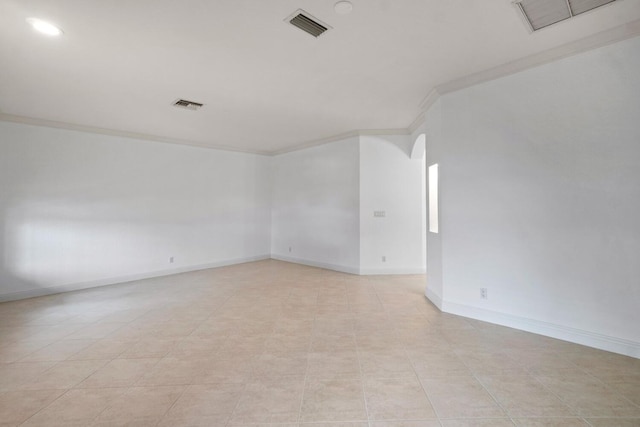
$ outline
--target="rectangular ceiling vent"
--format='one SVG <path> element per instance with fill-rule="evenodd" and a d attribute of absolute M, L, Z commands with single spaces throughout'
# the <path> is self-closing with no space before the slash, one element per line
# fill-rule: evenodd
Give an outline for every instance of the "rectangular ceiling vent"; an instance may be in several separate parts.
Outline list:
<path fill-rule="evenodd" d="M 285 19 L 285 21 L 291 24 L 309 34 L 314 37 L 318 37 L 327 31 L 332 28 L 330 26 L 322 22 L 308 13 L 300 9 Z"/>
<path fill-rule="evenodd" d="M 532 31 L 536 31 L 551 25 L 573 17 L 613 2 L 617 0 L 515 0 L 515 4 L 521 12 Z"/>
<path fill-rule="evenodd" d="M 176 107 L 183 108 L 191 110 L 196 110 L 200 109 L 203 105 L 202 103 L 199 103 L 182 99 L 177 99 L 172 105 Z"/>

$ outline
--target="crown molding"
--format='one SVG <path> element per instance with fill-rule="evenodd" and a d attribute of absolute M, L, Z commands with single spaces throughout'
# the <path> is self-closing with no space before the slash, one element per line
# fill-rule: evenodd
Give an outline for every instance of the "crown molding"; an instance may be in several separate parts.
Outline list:
<path fill-rule="evenodd" d="M 440 97 L 440 93 L 436 87 L 430 91 L 428 95 L 424 97 L 419 106 L 421 112 L 407 128 L 409 134 L 413 134 L 424 122 L 426 113 L 430 108 Z"/>
<path fill-rule="evenodd" d="M 409 133 L 412 134 L 415 132 L 424 124 L 426 116 L 426 112 L 422 111 L 414 120 L 409 126 L 408 129 Z"/>
<path fill-rule="evenodd" d="M 438 88 L 437 86 L 436 88 L 432 89 L 423 99 L 419 105 L 420 108 L 422 112 L 426 112 L 440 97 L 441 93 Z"/>
<path fill-rule="evenodd" d="M 197 142 L 148 134 L 109 129 L 50 120 L 3 113 L 0 112 L 0 121 L 45 127 L 97 134 L 111 136 L 155 142 L 190 146 L 200 148 L 260 155 L 270 155 L 270 152 L 250 150 L 246 150 L 238 148 L 221 145 L 199 143 Z"/>
<path fill-rule="evenodd" d="M 497 79 L 558 60 L 638 36 L 640 32 L 640 19 L 631 22 L 557 47 L 485 70 L 436 86 L 436 91 L 443 95 L 489 81 Z"/>
<path fill-rule="evenodd" d="M 17 115 L 13 115 L 0 112 L 0 121 L 60 129 L 133 139 L 155 142 L 190 146 L 200 148 L 260 155 L 271 156 L 287 153 L 346 139 L 351 137 L 381 135 L 407 135 L 411 133 L 406 128 L 392 129 L 355 130 L 316 140 L 311 141 L 298 145 L 284 149 L 273 151 L 264 151 L 246 150 L 220 145 L 206 144 L 185 140 L 164 137 L 155 135 L 95 127 Z"/>
<path fill-rule="evenodd" d="M 416 131 L 424 122 L 425 114 L 441 96 L 453 92 L 520 72 L 561 59 L 638 36 L 640 35 L 640 20 L 636 20 L 629 23 L 529 56 L 438 85 L 431 90 L 423 99 L 419 105 L 420 112 L 408 127 L 402 129 L 354 130 L 324 138 L 313 140 L 290 147 L 271 151 L 247 150 L 223 145 L 199 143 L 193 141 L 170 138 L 155 135 L 95 127 L 23 116 L 0 113 L 0 121 L 10 122 L 86 132 L 155 142 L 185 145 L 194 147 L 260 155 L 273 156 L 301 150 L 349 138 L 370 135 L 409 135 Z"/>
<path fill-rule="evenodd" d="M 423 123 L 425 114 L 438 99 L 443 95 L 514 74 L 565 58 L 632 38 L 640 35 L 640 20 L 636 20 L 557 47 L 485 70 L 475 73 L 438 85 L 428 93 L 419 105 L 420 112 L 407 129 L 412 133 Z"/>
<path fill-rule="evenodd" d="M 411 132 L 406 128 L 400 128 L 396 129 L 383 129 L 355 130 L 320 139 L 307 142 L 294 146 L 271 152 L 270 154 L 274 156 L 302 150 L 350 138 L 362 136 L 393 135 L 410 135 Z"/>
<path fill-rule="evenodd" d="M 309 141 L 307 142 L 290 147 L 288 147 L 271 152 L 270 155 L 275 156 L 288 153 L 318 146 L 350 138 L 359 136 L 359 131 L 351 131 L 316 140 Z"/>

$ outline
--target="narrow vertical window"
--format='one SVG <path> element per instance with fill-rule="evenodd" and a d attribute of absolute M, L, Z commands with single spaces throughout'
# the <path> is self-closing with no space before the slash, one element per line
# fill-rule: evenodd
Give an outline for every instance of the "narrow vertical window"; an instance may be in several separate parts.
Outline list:
<path fill-rule="evenodd" d="M 429 188 L 429 231 L 433 233 L 439 233 L 438 210 L 438 164 L 434 164 L 428 168 Z"/>

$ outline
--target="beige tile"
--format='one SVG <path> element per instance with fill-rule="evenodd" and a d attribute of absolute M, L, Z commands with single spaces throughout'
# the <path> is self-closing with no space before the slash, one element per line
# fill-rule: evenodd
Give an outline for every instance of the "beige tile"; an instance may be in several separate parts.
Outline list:
<path fill-rule="evenodd" d="M 517 360 L 511 357 L 507 353 L 500 351 L 461 351 L 456 353 L 466 366 L 476 375 L 523 375 L 527 373 L 522 364 Z"/>
<path fill-rule="evenodd" d="M 242 384 L 216 384 L 214 385 L 195 385 L 189 386 L 179 399 L 175 403 L 166 415 L 167 420 L 173 420 L 201 418 L 206 418 L 214 425 L 223 425 L 228 420 L 236 406 L 242 394 L 244 387 Z"/>
<path fill-rule="evenodd" d="M 483 376 L 479 378 L 481 382 L 510 416 L 515 417 L 528 417 L 532 416 L 543 417 L 566 416 L 576 415 L 572 410 L 534 378 L 530 376 L 507 376 L 503 375 L 501 376 Z"/>
<path fill-rule="evenodd" d="M 314 320 L 302 319 L 278 318 L 274 325 L 273 335 L 278 335 L 311 336 L 314 328 Z"/>
<path fill-rule="evenodd" d="M 152 370 L 155 365 L 161 360 L 159 359 L 116 359 L 109 362 L 77 386 L 81 388 L 125 387 L 132 386 L 136 382 L 144 375 Z"/>
<path fill-rule="evenodd" d="M 580 368 L 597 377 L 616 375 L 637 375 L 640 371 L 640 359 L 630 357 L 592 349 L 588 351 L 583 351 L 574 353 L 570 353 L 566 356 Z"/>
<path fill-rule="evenodd" d="M 304 422 L 317 421 L 352 421 L 367 420 L 367 415 L 364 400 L 363 387 L 362 382 L 357 380 L 334 380 L 318 379 L 308 381 L 305 388 L 300 420 Z"/>
<path fill-rule="evenodd" d="M 39 376 L 44 372 L 56 364 L 56 362 L 30 362 L 26 363 L 20 363 L 0 364 L 0 391 L 20 390 L 24 385 L 34 381 Z"/>
<path fill-rule="evenodd" d="M 590 427 L 583 419 L 577 418 L 514 418 L 513 421 L 518 427 Z"/>
<path fill-rule="evenodd" d="M 113 425 L 138 425 L 153 425 L 159 421 L 184 392 L 185 387 L 177 386 L 163 386 L 161 387 L 134 387 L 129 389 L 126 393 L 116 397 L 100 415 L 95 420 L 96 424 Z"/>
<path fill-rule="evenodd" d="M 419 421 L 380 421 L 370 423 L 371 427 L 441 427 L 440 421 L 436 420 L 421 420 Z"/>
<path fill-rule="evenodd" d="M 376 351 L 394 349 L 404 349 L 404 343 L 400 337 L 392 331 L 388 332 L 377 332 L 373 333 L 363 332 L 357 334 L 356 337 L 357 346 L 359 351 Z"/>
<path fill-rule="evenodd" d="M 283 378 L 256 380 L 248 382 L 230 420 L 232 424 L 253 423 L 285 423 L 298 421 L 305 381 L 305 377 L 288 377 Z"/>
<path fill-rule="evenodd" d="M 522 349 L 507 349 L 505 351 L 511 358 L 515 359 L 530 373 L 536 375 L 547 375 L 552 376 L 556 375 L 579 374 L 583 371 L 565 355 L 557 351 L 541 350 L 537 349 L 532 352 L 530 348 Z"/>
<path fill-rule="evenodd" d="M 55 361 L 62 361 L 67 359 L 95 342 L 92 340 L 60 340 L 30 354 L 22 359 L 21 362 Z"/>
<path fill-rule="evenodd" d="M 435 352 L 431 351 L 417 350 L 408 350 L 408 354 L 414 367 L 415 371 L 420 378 L 434 378 L 452 376 L 464 376 L 471 375 L 471 372 L 458 356 L 452 352 L 446 351 Z"/>
<path fill-rule="evenodd" d="M 431 378 L 422 380 L 424 388 L 439 418 L 468 418 L 472 417 L 477 418 L 496 418 L 505 417 L 504 413 L 493 399 L 476 379 L 472 377 L 445 377 L 441 378 Z"/>
<path fill-rule="evenodd" d="M 352 376 L 359 376 L 360 372 L 360 365 L 357 351 L 336 351 L 334 352 L 311 352 L 308 356 L 308 366 L 307 375 L 311 377 L 334 377 L 340 374 Z"/>
<path fill-rule="evenodd" d="M 214 415 L 212 416 L 203 416 L 183 417 L 179 418 L 173 417 L 164 417 L 157 425 L 157 427 L 208 427 L 225 425 L 223 421 L 220 420 L 225 418 L 223 417 Z M 234 427 L 262 427 L 260 426 L 269 427 L 298 427 L 298 424 L 250 424 L 225 424 Z"/>
<path fill-rule="evenodd" d="M 167 356 L 180 359 L 198 359 L 210 357 L 218 353 L 227 338 L 225 337 L 206 337 L 190 336 L 177 342 L 170 351 Z"/>
<path fill-rule="evenodd" d="M 63 361 L 58 363 L 37 377 L 32 381 L 23 385 L 22 388 L 26 390 L 61 389 L 69 389 L 74 387 L 83 381 L 107 363 L 107 361 L 99 360 L 80 360 L 78 361 Z"/>
<path fill-rule="evenodd" d="M 306 352 L 273 352 L 262 354 L 255 359 L 253 366 L 253 375 L 260 377 L 278 377 L 290 375 L 305 375 L 307 368 L 308 360 L 308 356 Z"/>
<path fill-rule="evenodd" d="M 306 352 L 309 350 L 311 343 L 311 336 L 303 335 L 293 335 L 280 333 L 278 334 L 274 334 L 268 337 L 265 343 L 265 352 L 280 352 L 284 351 L 297 352 Z"/>
<path fill-rule="evenodd" d="M 228 337 L 228 339 L 222 344 L 218 353 L 220 356 L 229 358 L 238 357 L 251 357 L 258 356 L 264 352 L 266 343 L 268 336 L 240 336 L 234 335 Z"/>
<path fill-rule="evenodd" d="M 150 370 L 141 377 L 134 385 L 140 386 L 184 385 L 189 385 L 197 378 L 202 376 L 206 368 L 209 363 L 209 359 L 179 359 L 168 357 L 162 359 Z"/>
<path fill-rule="evenodd" d="M 403 331 L 401 330 L 396 332 L 399 338 L 403 343 L 406 349 L 415 351 L 443 353 L 451 352 L 454 348 L 450 342 L 445 336 L 440 333 L 431 331 L 426 332 L 422 331 Z"/>
<path fill-rule="evenodd" d="M 51 340 L 41 340 L 37 341 L 2 342 L 4 343 L 0 348 L 0 363 L 3 364 L 15 362 L 46 346 L 51 344 Z M 0 337 L 0 341 L 2 341 L 2 337 Z"/>
<path fill-rule="evenodd" d="M 126 325 L 126 323 L 105 323 L 101 324 L 92 324 L 85 326 L 73 333 L 65 336 L 65 339 L 71 340 L 86 339 L 91 339 L 95 340 L 103 338 L 111 334 Z"/>
<path fill-rule="evenodd" d="M 365 380 L 365 395 L 369 418 L 373 420 L 392 420 L 403 419 L 410 420 L 436 418 L 434 410 L 417 378 L 372 378 Z"/>
<path fill-rule="evenodd" d="M 135 340 L 126 341 L 114 340 L 108 338 L 104 338 L 90 345 L 69 357 L 69 360 L 108 360 L 117 358 L 121 354 L 134 346 L 137 341 Z"/>
<path fill-rule="evenodd" d="M 126 419 L 112 420 L 104 421 L 99 419 L 93 422 L 90 426 L 93 427 L 156 427 L 159 421 L 156 417 L 140 417 L 138 418 Z"/>
<path fill-rule="evenodd" d="M 350 422 L 334 422 L 336 423 L 328 422 L 323 422 L 319 423 L 303 423 L 299 424 L 299 427 L 368 427 L 368 423 Z"/>
<path fill-rule="evenodd" d="M 424 276 L 355 276 L 271 260 L 139 281 L 64 294 L 0 304 L 0 399 L 9 400 L 14 391 L 29 408 L 49 404 L 31 415 L 26 425 L 63 426 L 211 426 L 224 425 L 232 416 L 236 427 L 248 425 L 366 426 L 370 414 L 372 426 L 439 426 L 437 419 L 373 420 L 378 417 L 415 417 L 418 377 L 444 426 L 493 426 L 514 425 L 494 399 L 494 395 L 519 425 L 586 425 L 585 416 L 594 427 L 639 425 L 640 360 L 439 312 L 423 296 Z M 21 410 L 21 402 L 0 408 L 0 427 L 18 422 L 3 422 Z M 51 403 L 42 390 L 20 390 L 29 387 L 62 389 L 75 387 Z M 370 408 L 367 414 L 363 389 L 366 385 Z M 175 397 L 184 387 L 186 398 Z M 132 393 L 129 400 L 121 396 L 125 391 Z M 293 416 L 302 407 L 301 420 Z M 135 394 L 132 390 L 154 390 Z"/>
<path fill-rule="evenodd" d="M 130 323 L 122 327 L 102 338 L 103 339 L 113 341 L 133 341 L 134 343 L 141 339 L 149 336 L 149 332 L 145 329 L 134 323 Z"/>
<path fill-rule="evenodd" d="M 506 418 L 488 418 L 484 419 L 454 419 L 448 420 L 446 419 L 441 421 L 443 427 L 513 427 L 514 425 L 510 419 Z"/>
<path fill-rule="evenodd" d="M 135 308 L 131 309 L 119 310 L 106 315 L 100 319 L 97 323 L 127 323 L 135 320 L 144 315 L 148 312 L 148 309 L 142 308 Z"/>
<path fill-rule="evenodd" d="M 590 424 L 591 427 L 636 427 L 640 426 L 640 418 L 597 418 L 593 419 L 589 417 L 586 421 Z"/>
<path fill-rule="evenodd" d="M 297 423 L 247 423 L 249 424 L 241 423 L 235 423 L 231 422 L 227 424 L 227 426 L 232 427 L 298 427 L 301 425 Z"/>
<path fill-rule="evenodd" d="M 127 392 L 127 388 L 107 388 L 105 389 L 76 389 L 67 391 L 65 394 L 30 419 L 23 426 L 28 427 L 52 425 L 69 425 L 75 423 L 79 425 L 87 425 L 120 396 Z"/>
<path fill-rule="evenodd" d="M 28 420 L 24 423 L 19 426 L 22 427 L 85 427 L 92 424 L 91 420 L 64 421 L 60 421 L 48 419 L 43 419 L 36 415 Z M 0 427 L 5 427 L 5 425 L 0 421 Z M 11 427 L 15 426 L 11 424 Z"/>
<path fill-rule="evenodd" d="M 321 318 L 317 317 L 314 326 L 314 335 L 339 336 L 344 336 L 349 335 L 353 337 L 354 331 L 354 320 L 349 316 L 342 317 L 333 315 L 331 315 Z"/>
<path fill-rule="evenodd" d="M 636 375 L 613 375 L 601 376 L 600 379 L 608 386 L 625 397 L 633 403 L 640 406 L 640 372 Z"/>
<path fill-rule="evenodd" d="M 315 352 L 351 351 L 357 351 L 357 345 L 355 335 L 350 333 L 338 333 L 332 329 L 330 333 L 315 333 L 312 337 L 310 351 Z M 350 322 L 345 322 L 345 324 L 350 324 Z"/>
<path fill-rule="evenodd" d="M 57 390 L 36 390 L 34 391 L 12 391 L 0 393 L 0 422 L 17 425 L 28 419 L 60 396 L 65 391 Z"/>
<path fill-rule="evenodd" d="M 144 358 L 161 358 L 166 356 L 176 345 L 179 341 L 179 339 L 150 337 L 148 338 L 144 338 L 138 341 L 123 352 L 118 357 L 123 359 Z"/>
<path fill-rule="evenodd" d="M 404 351 L 398 350 L 388 350 L 370 350 L 358 352 L 362 372 L 365 377 L 389 378 L 398 377 L 415 377 L 416 375 L 410 360 Z"/>
<path fill-rule="evenodd" d="M 640 417 L 640 408 L 629 401 L 616 391 L 595 378 L 585 374 L 580 376 L 542 377 L 538 377 L 541 382 L 579 415 L 586 417 Z"/>
<path fill-rule="evenodd" d="M 258 336 L 269 335 L 273 333 L 275 322 L 274 320 L 256 320 L 244 319 L 236 324 L 235 333 L 242 336 Z"/>
<path fill-rule="evenodd" d="M 253 364 L 254 358 L 248 358 L 228 358 L 211 360 L 203 366 L 203 370 L 199 376 L 193 379 L 193 384 L 237 383 L 243 383 L 249 380 L 253 375 Z"/>

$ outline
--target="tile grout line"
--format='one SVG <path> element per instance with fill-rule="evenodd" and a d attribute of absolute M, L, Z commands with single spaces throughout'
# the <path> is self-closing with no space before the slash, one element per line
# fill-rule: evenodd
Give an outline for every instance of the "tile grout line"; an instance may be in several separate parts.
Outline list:
<path fill-rule="evenodd" d="M 406 342 L 403 342 L 402 345 L 403 352 L 407 358 L 412 368 L 414 374 L 421 388 L 433 410 L 436 417 L 437 422 L 442 426 L 442 422 L 437 410 L 426 389 L 415 368 L 414 362 L 409 355 L 406 348 Z M 389 313 L 387 309 L 382 302 L 378 293 L 377 289 L 378 288 L 374 286 L 376 297 L 382 306 L 384 310 L 387 317 L 389 317 Z M 425 316 L 425 322 L 429 323 L 428 322 L 428 318 L 427 320 Z"/>
<path fill-rule="evenodd" d="M 314 311 L 313 324 L 309 341 L 307 345 L 307 360 L 303 385 L 298 413 L 298 418 L 297 423 L 298 425 L 302 423 L 302 414 L 304 399 L 307 389 L 308 378 L 309 372 L 309 354 L 311 350 L 316 323 L 317 315 Z M 287 300 L 291 297 L 292 291 L 290 290 Z M 317 304 L 317 297 L 316 299 L 316 306 Z"/>

